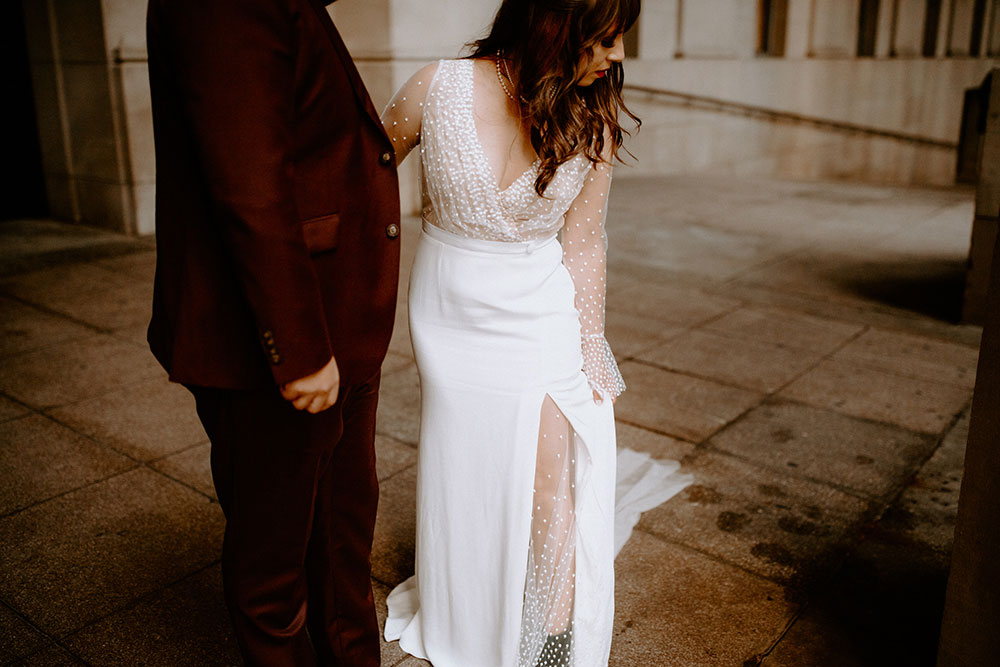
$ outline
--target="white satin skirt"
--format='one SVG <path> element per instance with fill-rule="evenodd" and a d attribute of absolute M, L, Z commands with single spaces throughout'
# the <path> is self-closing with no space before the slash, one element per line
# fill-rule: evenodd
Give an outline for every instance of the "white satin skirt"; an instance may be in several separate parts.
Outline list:
<path fill-rule="evenodd" d="M 593 667 L 607 664 L 611 641 L 614 598 L 616 439 L 612 401 L 596 402 L 582 369 L 579 314 L 574 305 L 574 285 L 562 262 L 562 249 L 556 238 L 524 243 L 505 243 L 463 238 L 424 223 L 410 278 L 409 323 L 422 392 L 417 485 L 415 574 L 389 594 L 385 638 L 437 667 Z M 658 484 L 657 503 L 681 489 L 675 465 L 657 468 L 660 480 L 670 478 L 671 493 Z"/>

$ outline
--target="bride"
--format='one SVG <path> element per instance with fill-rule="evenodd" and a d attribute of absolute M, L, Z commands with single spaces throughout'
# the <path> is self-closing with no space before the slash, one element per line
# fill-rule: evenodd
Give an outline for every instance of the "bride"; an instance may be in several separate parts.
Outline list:
<path fill-rule="evenodd" d="M 613 401 L 626 388 L 604 335 L 606 261 L 604 227 L 613 162 L 622 144 L 619 110 L 638 121 L 622 104 L 623 34 L 637 18 L 640 0 L 503 0 L 488 37 L 475 43 L 471 58 L 438 62 L 420 70 L 397 93 L 381 117 L 395 147 L 398 163 L 419 143 L 428 202 L 410 281 L 409 324 L 422 390 L 417 493 L 416 574 L 390 593 L 385 636 L 413 655 L 430 660 L 437 667 L 589 667 L 608 663 L 612 629 L 616 452 Z"/>

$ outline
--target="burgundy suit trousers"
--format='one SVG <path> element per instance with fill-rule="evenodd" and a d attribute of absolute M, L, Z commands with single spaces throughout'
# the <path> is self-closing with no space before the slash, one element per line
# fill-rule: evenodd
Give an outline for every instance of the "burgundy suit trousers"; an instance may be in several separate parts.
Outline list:
<path fill-rule="evenodd" d="M 195 396 L 198 414 L 211 440 L 211 463 L 214 482 L 226 519 L 222 563 L 225 597 L 239 645 L 247 665 L 292 666 L 328 665 L 363 667 L 380 665 L 380 642 L 370 578 L 370 558 L 378 497 L 374 445 L 374 429 L 379 382 L 378 373 L 367 382 L 341 388 L 336 405 L 318 415 L 296 410 L 274 390 L 236 390 L 188 387 Z"/>

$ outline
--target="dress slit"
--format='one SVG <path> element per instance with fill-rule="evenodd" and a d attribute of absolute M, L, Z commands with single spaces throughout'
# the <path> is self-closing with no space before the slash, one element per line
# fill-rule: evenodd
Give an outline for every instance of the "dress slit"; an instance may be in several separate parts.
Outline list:
<path fill-rule="evenodd" d="M 546 394 L 541 404 L 532 496 L 532 507 L 522 614 L 519 663 L 523 667 L 567 667 L 572 664 L 572 619 L 575 606 L 576 520 L 575 501 L 577 437 L 575 429 L 550 396 Z"/>

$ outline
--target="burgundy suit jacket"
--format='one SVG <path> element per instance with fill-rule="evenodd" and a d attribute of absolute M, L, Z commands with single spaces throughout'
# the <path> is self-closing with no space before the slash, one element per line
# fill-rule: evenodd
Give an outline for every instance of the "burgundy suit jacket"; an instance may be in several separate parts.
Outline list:
<path fill-rule="evenodd" d="M 147 19 L 148 51 L 156 156 L 156 227 L 157 259 L 152 318 L 147 337 L 153 352 L 175 382 L 210 387 L 249 389 L 283 384 L 315 372 L 336 356 L 343 386 L 370 378 L 382 362 L 392 329 L 398 276 L 399 242 L 398 184 L 393 150 L 352 61 L 321 0 L 150 0 Z"/>

